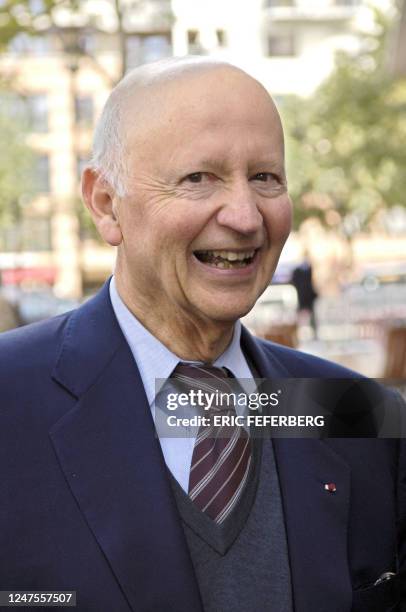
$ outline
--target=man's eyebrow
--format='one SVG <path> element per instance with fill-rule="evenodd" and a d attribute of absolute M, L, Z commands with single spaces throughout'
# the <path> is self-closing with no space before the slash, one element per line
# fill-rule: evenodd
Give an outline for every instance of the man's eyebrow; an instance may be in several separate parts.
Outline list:
<path fill-rule="evenodd" d="M 226 162 L 212 158 L 205 158 L 198 161 L 197 166 L 202 170 L 219 170 L 223 172 L 227 172 L 229 170 L 229 166 Z"/>
<path fill-rule="evenodd" d="M 230 166 L 228 162 L 211 158 L 204 158 L 199 160 L 188 162 L 187 166 L 179 167 L 179 172 L 219 171 L 226 173 L 230 171 Z M 270 157 L 268 158 L 260 158 L 257 160 L 250 162 L 248 166 L 248 171 L 251 172 L 260 169 L 264 171 L 269 170 L 283 170 L 284 164 L 282 160 L 278 160 Z"/>
<path fill-rule="evenodd" d="M 284 166 L 284 160 L 269 156 L 269 157 L 258 158 L 258 159 L 254 161 L 249 163 L 249 169 L 255 169 L 259 167 L 262 167 L 270 169 L 275 169 L 280 168 Z"/>
<path fill-rule="evenodd" d="M 199 172 L 214 172 L 218 171 L 226 174 L 229 170 L 228 164 L 224 161 L 216 160 L 213 158 L 206 158 L 202 159 L 193 159 L 174 165 L 171 170 L 171 174 L 174 176 L 182 176 Z"/>

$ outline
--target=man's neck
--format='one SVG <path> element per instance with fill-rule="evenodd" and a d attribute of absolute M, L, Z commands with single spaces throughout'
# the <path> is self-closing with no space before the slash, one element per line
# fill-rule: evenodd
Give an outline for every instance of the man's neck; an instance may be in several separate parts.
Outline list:
<path fill-rule="evenodd" d="M 233 337 L 234 327 L 234 322 L 223 322 L 199 320 L 192 317 L 187 317 L 182 313 L 176 313 L 171 309 L 167 309 L 171 312 L 157 313 L 156 309 L 138 299 L 134 299 L 124 288 L 116 276 L 115 281 L 118 294 L 125 305 L 128 309 L 148 331 L 171 351 L 181 359 L 187 361 L 200 361 L 206 363 L 213 363 L 228 347 Z"/>

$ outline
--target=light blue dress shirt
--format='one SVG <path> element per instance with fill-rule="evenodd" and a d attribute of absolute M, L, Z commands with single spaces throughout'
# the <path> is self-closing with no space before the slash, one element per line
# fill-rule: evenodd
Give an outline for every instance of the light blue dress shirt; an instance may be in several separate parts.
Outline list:
<path fill-rule="evenodd" d="M 115 315 L 131 350 L 139 370 L 151 411 L 151 415 L 155 423 L 155 415 L 156 379 L 168 379 L 181 359 L 172 352 L 146 329 L 125 305 L 117 290 L 113 275 L 110 284 L 110 297 Z M 183 489 L 188 492 L 189 475 L 195 438 L 190 432 L 184 437 L 175 437 L 159 438 L 166 465 Z M 213 364 L 218 367 L 227 367 L 237 379 L 250 379 L 253 382 L 253 377 L 240 345 L 241 329 L 241 324 L 238 320 L 235 325 L 232 341 L 224 352 Z"/>

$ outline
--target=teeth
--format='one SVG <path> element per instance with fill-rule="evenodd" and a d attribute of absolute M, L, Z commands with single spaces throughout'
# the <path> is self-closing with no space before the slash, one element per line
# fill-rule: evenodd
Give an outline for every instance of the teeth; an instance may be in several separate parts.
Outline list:
<path fill-rule="evenodd" d="M 243 252 L 227 251 L 205 251 L 208 255 L 211 254 L 215 257 L 221 257 L 221 258 L 232 262 L 237 260 L 241 261 L 245 259 L 251 258 L 255 255 L 255 250 Z"/>
<path fill-rule="evenodd" d="M 214 267 L 223 269 L 240 268 L 245 267 L 251 263 L 250 261 L 254 256 L 256 251 L 254 250 L 242 252 L 224 250 L 202 251 L 197 251 L 196 255 L 200 261 Z"/>

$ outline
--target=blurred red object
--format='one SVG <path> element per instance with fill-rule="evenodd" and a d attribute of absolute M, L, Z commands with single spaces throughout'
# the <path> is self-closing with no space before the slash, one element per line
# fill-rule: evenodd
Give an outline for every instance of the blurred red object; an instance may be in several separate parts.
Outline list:
<path fill-rule="evenodd" d="M 46 267 L 24 268 L 20 268 L 10 269 L 1 271 L 2 285 L 19 285 L 25 281 L 40 281 L 50 285 L 54 285 L 57 270 L 53 267 Z"/>

